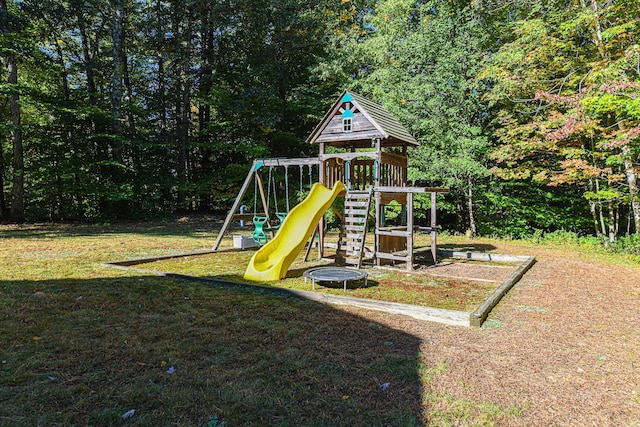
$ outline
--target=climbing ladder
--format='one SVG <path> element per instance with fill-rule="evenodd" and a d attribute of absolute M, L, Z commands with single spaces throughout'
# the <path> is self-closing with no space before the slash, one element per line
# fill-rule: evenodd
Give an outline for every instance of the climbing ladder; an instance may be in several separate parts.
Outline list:
<path fill-rule="evenodd" d="M 365 247 L 366 233 L 372 194 L 372 191 L 355 191 L 349 190 L 346 195 L 345 199 L 344 220 L 344 232 L 341 233 L 339 247 L 344 256 L 345 263 L 361 268 Z"/>

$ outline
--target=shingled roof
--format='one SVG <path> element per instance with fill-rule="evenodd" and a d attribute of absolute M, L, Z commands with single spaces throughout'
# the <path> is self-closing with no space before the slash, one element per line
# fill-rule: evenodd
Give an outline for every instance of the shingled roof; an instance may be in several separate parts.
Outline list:
<path fill-rule="evenodd" d="M 415 138 L 381 105 L 350 91 L 344 91 L 307 139 L 308 143 L 319 143 L 323 142 L 329 145 L 340 146 L 352 145 L 359 146 L 370 146 L 372 139 L 380 138 L 382 146 L 401 146 L 405 145 L 414 146 L 419 145 Z M 343 117 L 354 117 L 352 111 L 356 111 L 355 118 L 355 130 L 348 132 L 340 131 L 339 126 Z"/>

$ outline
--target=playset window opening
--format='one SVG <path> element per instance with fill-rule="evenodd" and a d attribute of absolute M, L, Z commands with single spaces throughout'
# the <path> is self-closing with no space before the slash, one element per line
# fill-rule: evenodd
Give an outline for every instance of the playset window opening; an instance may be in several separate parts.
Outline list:
<path fill-rule="evenodd" d="M 343 132 L 352 132 L 352 119 L 350 118 L 343 118 Z"/>

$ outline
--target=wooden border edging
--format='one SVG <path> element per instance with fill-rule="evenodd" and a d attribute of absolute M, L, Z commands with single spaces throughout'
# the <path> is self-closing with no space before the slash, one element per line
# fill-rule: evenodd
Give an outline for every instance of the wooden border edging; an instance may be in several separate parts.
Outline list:
<path fill-rule="evenodd" d="M 521 262 L 526 261 L 532 257 L 526 256 L 508 255 L 502 254 L 461 251 L 454 251 L 438 249 L 438 253 L 443 256 L 453 258 L 482 261 L 513 262 Z"/>
<path fill-rule="evenodd" d="M 372 310 L 404 315 L 423 320 L 432 321 L 445 324 L 470 327 L 469 312 L 449 310 L 374 300 L 313 292 L 307 291 L 244 283 L 186 275 L 177 273 L 168 273 L 156 270 L 143 269 L 132 267 L 134 259 L 120 262 L 102 263 L 103 266 L 128 270 L 160 276 L 213 284 L 218 286 L 254 290 L 265 291 L 277 294 L 297 297 L 317 302 L 338 305 L 347 305 Z M 143 262 L 153 262 L 152 258 L 146 258 Z"/>
<path fill-rule="evenodd" d="M 490 312 L 500 301 L 504 296 L 522 277 L 533 265 L 535 262 L 535 257 L 529 256 L 516 271 L 481 304 L 474 312 L 470 313 L 470 325 L 472 326 L 481 327 Z"/>
<path fill-rule="evenodd" d="M 407 304 L 320 293 L 315 292 L 236 282 L 147 269 L 141 269 L 132 266 L 168 259 L 209 254 L 219 252 L 231 252 L 237 249 L 228 249 L 215 251 L 207 250 L 185 253 L 102 263 L 103 266 L 136 271 L 137 272 L 198 282 L 202 282 L 224 287 L 263 291 L 288 296 L 297 297 L 317 302 L 338 305 L 344 305 L 384 312 L 409 316 L 416 319 L 436 322 L 449 325 L 481 327 L 491 311 L 509 291 L 535 263 L 535 256 L 513 256 L 501 254 L 491 254 L 472 252 L 459 252 L 443 250 L 437 251 L 447 257 L 486 261 L 509 262 L 522 262 L 519 268 L 504 282 L 473 312 L 466 312 L 411 305 Z"/>

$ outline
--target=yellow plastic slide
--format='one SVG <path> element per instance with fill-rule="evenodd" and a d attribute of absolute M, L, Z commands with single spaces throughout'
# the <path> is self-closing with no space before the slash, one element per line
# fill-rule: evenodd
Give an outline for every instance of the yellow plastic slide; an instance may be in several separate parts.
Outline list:
<path fill-rule="evenodd" d="M 299 204 L 292 209 L 286 217 L 275 237 L 256 252 L 250 261 L 244 275 L 244 279 L 263 282 L 279 280 L 284 278 L 291 264 L 308 241 L 325 211 L 330 207 L 337 196 L 344 194 L 346 190 L 342 182 L 337 181 L 332 190 L 319 183 L 314 184 L 308 196 Z"/>

